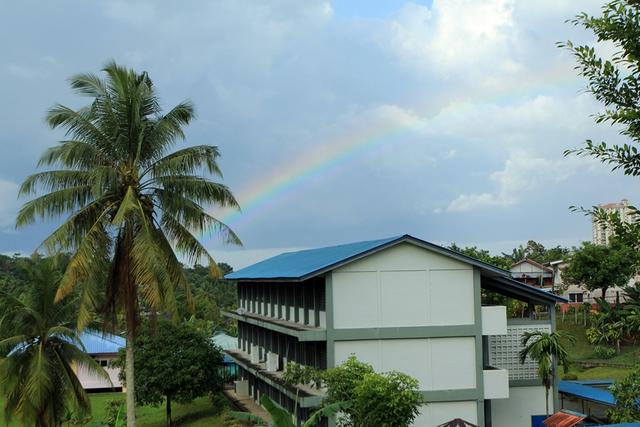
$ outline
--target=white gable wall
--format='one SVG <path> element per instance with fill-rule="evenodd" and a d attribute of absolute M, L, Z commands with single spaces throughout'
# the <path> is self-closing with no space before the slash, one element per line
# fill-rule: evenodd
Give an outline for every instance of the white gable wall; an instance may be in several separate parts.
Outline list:
<path fill-rule="evenodd" d="M 474 323 L 474 303 L 473 270 L 471 266 L 408 243 L 404 243 L 379 252 L 347 265 L 332 272 L 334 328 L 363 328 L 450 325 L 466 325 Z"/>

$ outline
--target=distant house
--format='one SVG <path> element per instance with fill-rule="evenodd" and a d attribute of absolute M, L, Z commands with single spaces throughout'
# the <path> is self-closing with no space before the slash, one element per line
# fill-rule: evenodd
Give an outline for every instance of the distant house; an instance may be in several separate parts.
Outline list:
<path fill-rule="evenodd" d="M 552 289 L 554 284 L 554 271 L 551 267 L 543 265 L 531 259 L 526 258 L 510 266 L 510 271 L 513 279 L 529 285 L 547 289 Z"/>
<path fill-rule="evenodd" d="M 81 367 L 75 369 L 80 382 L 85 390 L 92 391 L 122 390 L 122 384 L 119 378 L 120 369 L 111 366 L 111 362 L 117 358 L 119 350 L 126 346 L 126 340 L 120 336 L 108 334 L 102 334 L 101 332 L 85 330 L 79 337 L 87 353 L 101 365 L 108 373 L 111 383 Z"/>

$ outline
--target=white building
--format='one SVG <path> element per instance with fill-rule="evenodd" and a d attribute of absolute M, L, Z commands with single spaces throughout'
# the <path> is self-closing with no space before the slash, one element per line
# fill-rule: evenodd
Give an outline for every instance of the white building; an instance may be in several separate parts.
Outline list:
<path fill-rule="evenodd" d="M 622 199 L 621 202 L 602 204 L 598 205 L 598 208 L 604 210 L 607 214 L 616 213 L 618 214 L 622 222 L 630 222 L 632 218 L 630 206 L 627 199 Z M 599 223 L 593 216 L 592 219 L 592 242 L 595 244 L 604 245 L 608 245 L 610 238 L 613 234 L 613 230 L 604 224 Z"/>
<path fill-rule="evenodd" d="M 238 320 L 238 350 L 227 351 L 239 366 L 237 393 L 250 395 L 257 400 L 264 392 L 286 409 L 293 410 L 295 397 L 299 397 L 302 418 L 307 418 L 310 409 L 322 401 L 323 391 L 301 386 L 296 390 L 284 385 L 281 379 L 283 367 L 290 361 L 325 369 L 338 365 L 353 354 L 379 371 L 398 370 L 417 378 L 426 403 L 414 425 L 431 427 L 458 417 L 484 427 L 530 427 L 533 416 L 545 414 L 544 389 L 537 376 L 535 363 L 528 361 L 523 365 L 518 362 L 519 339 L 526 330 L 552 331 L 555 326 L 554 303 L 565 299 L 512 279 L 509 272 L 411 236 L 405 236 L 281 254 L 226 276 L 238 283 L 238 311 L 225 315 Z M 482 307 L 481 296 L 482 291 L 498 293 L 536 305 L 545 305 L 551 316 L 549 320 L 518 319 L 507 320 L 504 306 Z M 550 396 L 550 408 L 559 408 L 555 386 Z"/>
<path fill-rule="evenodd" d="M 80 335 L 80 339 L 86 352 L 100 364 L 107 373 L 109 377 L 109 381 L 97 375 L 83 367 L 75 367 L 76 374 L 83 388 L 89 391 L 116 390 L 122 390 L 122 383 L 119 378 L 120 369 L 110 365 L 117 358 L 120 349 L 125 347 L 126 343 L 125 339 L 117 335 L 105 334 L 95 331 L 85 330 Z"/>

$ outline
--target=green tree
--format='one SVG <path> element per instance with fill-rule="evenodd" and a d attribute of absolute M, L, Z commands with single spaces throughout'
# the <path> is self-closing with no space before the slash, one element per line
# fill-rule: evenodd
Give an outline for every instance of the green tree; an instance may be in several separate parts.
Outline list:
<path fill-rule="evenodd" d="M 345 402 L 351 402 L 351 406 L 343 411 L 346 416 L 338 418 L 338 423 L 344 427 L 365 427 L 369 426 L 394 427 L 406 427 L 410 425 L 419 413 L 419 409 L 423 401 L 418 389 L 418 381 L 400 372 L 376 373 L 370 365 L 357 360 L 354 355 L 341 365 L 327 370 L 324 375 L 324 379 L 327 389 L 327 399 L 328 403 Z"/>
<path fill-rule="evenodd" d="M 607 411 L 607 415 L 612 423 L 628 423 L 640 421 L 640 406 L 638 403 L 640 400 L 640 367 L 636 367 L 633 372 L 623 379 L 615 382 L 610 389 L 616 401 L 616 407 Z"/>
<path fill-rule="evenodd" d="M 575 338 L 571 335 L 562 331 L 551 332 L 551 333 L 540 331 L 526 331 L 521 338 L 521 343 L 524 348 L 519 352 L 520 362 L 523 365 L 528 357 L 538 363 L 538 375 L 542 381 L 545 388 L 545 398 L 546 414 L 549 414 L 548 402 L 550 389 L 556 376 L 555 363 L 563 367 L 565 374 L 568 370 L 569 364 L 568 354 L 563 342 L 571 344 L 575 342 Z"/>
<path fill-rule="evenodd" d="M 586 89 L 603 106 L 603 110 L 594 115 L 596 123 L 615 125 L 620 129 L 620 133 L 631 143 L 611 144 L 604 141 L 598 142 L 589 139 L 579 148 L 566 150 L 564 155 L 590 156 L 612 166 L 613 171 L 621 170 L 625 175 L 634 176 L 640 175 L 640 154 L 637 146 L 640 141 L 640 64 L 640 3 L 635 0 L 614 0 L 602 5 L 601 16 L 592 16 L 584 12 L 579 14 L 571 21 L 575 26 L 579 26 L 594 34 L 599 43 L 608 43 L 614 47 L 608 57 L 603 57 L 596 53 L 596 47 L 589 45 L 576 45 L 570 41 L 558 44 L 572 53 L 577 63 L 578 74 L 588 80 Z M 640 221 L 622 222 L 617 214 L 606 212 L 595 207 L 590 210 L 579 209 L 590 215 L 594 215 L 596 220 L 604 225 L 612 227 L 616 234 L 628 245 L 637 249 L 640 241 Z M 635 208 L 631 208 L 632 214 L 637 220 L 640 215 Z"/>
<path fill-rule="evenodd" d="M 593 32 L 599 42 L 610 42 L 615 49 L 609 58 L 599 57 L 594 46 L 584 45 L 575 45 L 570 41 L 558 44 L 571 52 L 576 60 L 578 73 L 587 79 L 587 90 L 604 106 L 604 110 L 595 115 L 596 122 L 614 124 L 621 128 L 621 134 L 636 144 L 640 142 L 640 56 L 640 3 L 634 0 L 616 0 L 606 3 L 602 8 L 602 15 L 598 17 L 591 16 L 586 13 L 579 14 L 570 22 Z M 640 174 L 640 156 L 636 146 L 599 143 L 587 139 L 582 148 L 567 151 L 566 154 L 588 155 L 613 166 L 613 170 L 621 169 L 626 175 L 636 176 Z"/>
<path fill-rule="evenodd" d="M 604 300 L 608 287 L 625 287 L 635 271 L 638 254 L 634 249 L 624 245 L 616 245 L 604 246 L 585 242 L 572 255 L 568 266 L 563 272 L 563 278 L 566 283 L 582 285 L 591 291 L 600 289 Z"/>
<path fill-rule="evenodd" d="M 509 269 L 511 265 L 511 260 L 503 256 L 495 256 L 491 254 L 488 250 L 482 249 L 475 246 L 461 247 L 457 246 L 454 242 L 448 248 L 452 250 L 462 254 L 484 262 L 491 265 L 504 269 Z"/>
<path fill-rule="evenodd" d="M 172 425 L 171 402 L 187 403 L 196 398 L 219 390 L 222 384 L 222 380 L 219 369 L 222 365 L 222 353 L 211 341 L 209 337 L 188 324 L 178 324 L 165 320 L 160 320 L 154 327 L 146 326 L 141 329 L 136 339 L 134 349 L 136 375 L 135 379 L 136 403 L 156 406 L 165 402 L 167 427 Z M 121 354 L 117 364 L 121 366 L 125 365 L 126 354 Z M 122 378 L 128 387 L 127 378 Z"/>
<path fill-rule="evenodd" d="M 61 274 L 55 267 L 53 258 L 36 262 L 26 274 L 28 285 L 25 294 L 18 298 L 3 294 L 3 315 L 0 319 L 0 387 L 5 397 L 4 411 L 7 424 L 13 416 L 23 425 L 46 427 L 60 426 L 69 412 L 73 411 L 76 416 L 86 416 L 90 411 L 90 402 L 72 367 L 81 367 L 108 379 L 106 372 L 85 352 L 73 325 L 77 300 L 69 298 L 54 304 L 54 300 Z"/>
<path fill-rule="evenodd" d="M 228 187 L 211 180 L 208 176 L 222 176 L 217 163 L 219 149 L 209 145 L 193 146 L 168 153 L 178 139 L 184 138 L 183 128 L 194 118 L 194 108 L 190 102 L 180 103 L 163 116 L 153 83 L 146 72 L 140 74 L 111 62 L 104 69 L 105 79 L 93 74 L 83 74 L 71 78 L 71 87 L 77 92 L 92 99 L 89 105 L 77 110 L 61 105 L 53 106 L 46 119 L 51 128 L 65 128 L 68 139 L 47 150 L 38 164 L 52 169 L 32 175 L 25 180 L 20 189 L 21 195 L 44 194 L 27 202 L 20 211 L 17 220 L 18 228 L 41 219 L 70 215 L 42 244 L 49 251 L 74 252 L 59 285 L 56 299 L 61 300 L 77 287 L 81 289 L 81 304 L 77 327 L 86 326 L 98 308 L 103 313 L 106 329 L 113 329 L 118 313 L 124 313 L 127 343 L 127 426 L 135 426 L 134 376 L 133 349 L 140 306 L 149 312 L 169 311 L 175 313 L 175 286 L 184 291 L 191 306 L 191 297 L 186 279 L 174 249 L 183 254 L 190 264 L 205 258 L 215 270 L 215 263 L 195 236 L 215 230 L 229 243 L 241 243 L 233 231 L 208 213 L 206 207 L 211 205 L 237 207 L 237 203 Z M 107 301 L 96 308 L 101 290 Z"/>

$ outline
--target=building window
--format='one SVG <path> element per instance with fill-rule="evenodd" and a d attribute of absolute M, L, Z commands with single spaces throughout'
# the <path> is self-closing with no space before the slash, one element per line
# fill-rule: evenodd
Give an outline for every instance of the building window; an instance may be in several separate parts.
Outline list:
<path fill-rule="evenodd" d="M 583 302 L 583 293 L 569 293 L 569 298 L 570 302 L 574 302 L 581 303 Z"/>

